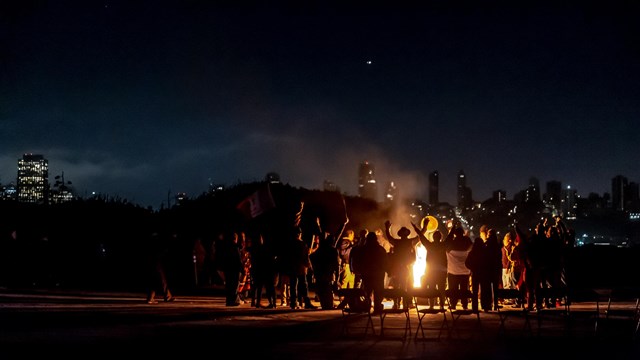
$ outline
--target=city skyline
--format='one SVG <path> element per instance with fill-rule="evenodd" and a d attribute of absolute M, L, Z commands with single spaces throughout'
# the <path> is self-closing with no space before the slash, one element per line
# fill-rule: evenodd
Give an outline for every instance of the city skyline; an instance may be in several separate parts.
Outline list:
<path fill-rule="evenodd" d="M 510 195 L 503 189 L 495 189 L 490 197 L 481 199 L 473 197 L 473 188 L 467 185 L 467 176 L 462 169 L 457 172 L 456 183 L 457 198 L 454 202 L 442 201 L 433 202 L 431 198 L 440 199 L 440 187 L 439 172 L 435 170 L 429 173 L 430 177 L 426 186 L 428 196 L 421 198 L 409 198 L 397 195 L 403 191 L 396 186 L 392 179 L 388 185 L 392 188 L 379 188 L 376 177 L 375 164 L 365 161 L 358 164 L 358 194 L 342 193 L 351 196 L 357 196 L 383 202 L 390 200 L 412 201 L 419 200 L 431 205 L 446 203 L 453 206 L 459 206 L 461 202 L 466 203 L 465 207 L 471 208 L 469 201 L 480 203 L 492 199 L 497 195 L 503 200 L 513 200 L 525 192 L 529 198 L 532 185 L 536 188 L 534 196 L 539 200 L 544 200 L 545 196 L 561 196 L 564 190 L 572 190 L 577 196 L 585 198 L 591 194 L 583 194 L 577 189 L 566 186 L 559 180 L 543 181 L 544 187 L 536 176 L 530 177 L 527 185 Z M 15 182 L 5 183 L 0 182 L 0 190 L 6 190 L 8 185 L 14 184 L 18 188 L 21 182 L 25 182 L 29 189 L 27 193 L 19 191 L 15 194 L 17 200 L 31 202 L 49 193 L 59 196 L 63 190 L 64 201 L 72 200 L 71 193 L 76 197 L 84 198 L 96 195 L 124 200 L 143 206 L 149 206 L 119 195 L 98 191 L 82 194 L 73 186 L 71 181 L 64 181 L 64 171 L 60 174 L 49 174 L 49 165 L 48 160 L 43 154 L 24 154 L 18 162 L 18 170 Z M 611 178 L 611 189 L 602 193 L 594 193 L 601 197 L 607 195 L 612 207 L 616 210 L 624 210 L 624 201 L 638 200 L 638 183 L 623 175 L 619 174 Z M 208 188 L 196 194 L 189 194 L 179 191 L 174 194 L 170 194 L 171 199 L 165 199 L 170 203 L 175 203 L 178 197 L 185 198 L 195 198 L 218 187 L 234 186 L 226 184 L 212 184 Z M 333 191 L 340 190 L 340 186 L 330 181 L 324 181 L 323 187 L 307 188 L 314 190 L 326 190 Z M 273 181 L 280 182 L 280 174 L 274 172 L 266 173 L 262 181 Z M 627 188 L 632 189 L 633 194 L 625 195 Z M 164 202 L 158 206 L 158 208 L 168 205 Z M 295 187 L 301 187 L 295 184 L 288 184 Z M 61 199 L 49 199 L 56 202 Z M 9 194 L 4 194 L 4 199 Z M 54 178 L 52 182 L 50 176 Z"/>
<path fill-rule="evenodd" d="M 283 183 L 318 190 L 329 180 L 349 195 L 358 195 L 357 164 L 365 160 L 375 164 L 380 192 L 392 180 L 403 197 L 428 199 L 428 175 L 439 171 L 441 202 L 456 203 L 456 173 L 463 169 L 475 199 L 488 199 L 495 190 L 505 190 L 510 198 L 525 187 L 532 175 L 544 182 L 558 180 L 583 194 L 611 192 L 611 178 L 621 174 L 634 181 L 640 178 L 638 159 L 640 133 L 634 129 L 640 114 L 640 101 L 637 86 L 640 81 L 640 24 L 636 17 L 640 4 L 625 2 L 545 2 L 508 4 L 457 2 L 386 5 L 359 3 L 293 3 L 249 4 L 167 1 L 115 1 L 8 2 L 0 5 L 0 44 L 3 48 L 0 89 L 0 183 L 15 181 L 15 164 L 23 153 L 43 154 L 49 159 L 51 175 L 64 173 L 81 194 L 97 191 L 157 209 L 169 193 L 196 196 L 214 184 L 260 181 L 269 172 L 280 173 Z"/>

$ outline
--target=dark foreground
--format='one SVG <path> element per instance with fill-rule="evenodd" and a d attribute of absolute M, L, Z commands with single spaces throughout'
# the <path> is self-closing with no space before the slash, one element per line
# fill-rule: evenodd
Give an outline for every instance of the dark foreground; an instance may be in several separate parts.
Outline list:
<path fill-rule="evenodd" d="M 544 319 L 539 330 L 536 315 L 530 314 L 532 331 L 525 330 L 523 318 L 516 316 L 507 318 L 505 333 L 499 333 L 499 316 L 495 313 L 480 313 L 481 328 L 474 328 L 472 319 L 463 319 L 457 332 L 448 337 L 446 331 L 438 341 L 438 331 L 427 329 L 426 339 L 416 338 L 417 316 L 413 310 L 410 314 L 411 333 L 403 340 L 404 314 L 389 315 L 385 323 L 385 335 L 379 336 L 380 322 L 378 317 L 373 317 L 376 334 L 363 335 L 364 315 L 351 320 L 349 335 L 342 334 L 343 320 L 341 310 L 291 310 L 283 306 L 272 310 L 251 308 L 248 304 L 230 308 L 224 306 L 224 299 L 216 294 L 182 295 L 175 302 L 146 305 L 143 294 L 127 293 L 92 293 L 73 291 L 23 291 L 0 289 L 0 347 L 3 353 L 38 354 L 60 354 L 72 358 L 104 355 L 126 357 L 131 353 L 182 357 L 190 355 L 231 358 L 324 359 L 419 359 L 423 358 L 446 359 L 577 359 L 581 358 L 626 359 L 640 359 L 640 339 L 631 338 L 631 323 L 623 321 L 606 325 L 599 319 L 599 332 L 595 331 L 593 314 L 595 303 L 577 303 L 572 306 L 573 320 L 568 328 L 564 318 L 552 316 Z M 426 315 L 425 326 L 437 324 L 442 315 Z"/>

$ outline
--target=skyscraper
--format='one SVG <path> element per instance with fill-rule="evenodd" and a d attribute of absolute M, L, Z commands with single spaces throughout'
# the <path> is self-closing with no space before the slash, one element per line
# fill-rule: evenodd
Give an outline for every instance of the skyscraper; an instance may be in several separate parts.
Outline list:
<path fill-rule="evenodd" d="M 640 208 L 640 184 L 632 181 L 628 183 L 626 192 L 625 193 L 625 210 L 628 211 L 638 212 Z"/>
<path fill-rule="evenodd" d="M 497 191 L 493 191 L 492 200 L 497 204 L 506 201 L 506 197 L 507 195 L 505 190 L 495 190 Z"/>
<path fill-rule="evenodd" d="M 462 208 L 467 208 L 471 206 L 472 202 L 471 189 L 466 186 L 466 177 L 462 169 L 458 172 L 457 185 L 457 198 L 458 206 Z"/>
<path fill-rule="evenodd" d="M 576 214 L 576 210 L 577 202 L 576 204 L 577 195 L 577 191 L 569 186 L 562 190 L 562 202 L 561 200 L 562 207 L 561 212 L 563 217 L 567 219 L 575 219 Z"/>
<path fill-rule="evenodd" d="M 429 174 L 429 189 L 428 193 L 429 197 L 429 204 L 432 206 L 437 206 L 439 202 L 439 176 L 438 171 L 434 171 Z"/>
<path fill-rule="evenodd" d="M 561 208 L 562 190 L 562 186 L 560 181 L 553 180 L 546 183 L 546 192 L 544 198 L 547 205 L 551 205 L 554 208 L 558 210 Z"/>
<path fill-rule="evenodd" d="M 18 170 L 17 185 L 18 201 L 23 202 L 43 204 L 48 202 L 48 192 L 49 188 L 48 177 L 48 162 L 42 155 L 24 154 L 22 159 L 18 160 Z"/>
<path fill-rule="evenodd" d="M 535 177 L 531 177 L 529 180 L 529 184 L 526 193 L 526 197 L 525 201 L 528 202 L 539 202 L 540 200 L 540 185 L 539 180 Z"/>
<path fill-rule="evenodd" d="M 621 175 L 616 175 L 612 180 L 612 198 L 611 200 L 613 209 L 617 211 L 625 211 L 626 193 L 628 183 L 628 179 Z"/>
<path fill-rule="evenodd" d="M 374 166 L 367 161 L 365 161 L 359 165 L 358 178 L 358 190 L 359 196 L 363 198 L 367 198 L 372 200 L 377 201 L 377 186 L 375 176 L 375 170 Z"/>

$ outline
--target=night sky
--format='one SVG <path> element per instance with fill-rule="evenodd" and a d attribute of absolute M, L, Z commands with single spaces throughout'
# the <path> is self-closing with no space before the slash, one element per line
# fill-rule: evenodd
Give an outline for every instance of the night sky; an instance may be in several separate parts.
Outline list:
<path fill-rule="evenodd" d="M 349 195 L 357 195 L 357 165 L 366 159 L 375 165 L 381 190 L 389 179 L 397 182 L 403 197 L 427 199 L 427 175 L 433 170 L 440 172 L 440 201 L 455 202 L 456 174 L 463 169 L 475 200 L 487 200 L 495 189 L 506 190 L 508 199 L 527 186 L 530 176 L 538 177 L 544 193 L 546 181 L 557 180 L 576 189 L 581 196 L 611 191 L 611 179 L 619 174 L 639 183 L 640 117 L 640 5 L 615 1 L 563 3 L 481 2 L 432 1 L 425 5 L 370 5 L 378 2 L 353 2 L 348 6 L 335 2 L 265 2 L 271 5 L 236 5 L 232 2 L 186 1 L 9 1 L 0 4 L 0 183 L 16 182 L 17 161 L 26 153 L 43 154 L 49 161 L 51 179 L 63 171 L 81 197 L 95 191 L 156 208 L 179 191 L 195 196 L 206 191 L 209 183 L 228 185 L 262 180 L 267 172 L 278 172 L 285 184 L 320 190 L 324 180 L 331 180 Z"/>

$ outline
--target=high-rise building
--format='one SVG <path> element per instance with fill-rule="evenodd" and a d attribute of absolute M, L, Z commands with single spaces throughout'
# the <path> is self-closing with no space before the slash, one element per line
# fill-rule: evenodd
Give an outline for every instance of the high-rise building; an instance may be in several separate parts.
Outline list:
<path fill-rule="evenodd" d="M 463 171 L 461 169 L 458 173 L 457 178 L 457 202 L 458 206 L 462 206 L 462 205 L 464 201 L 464 189 L 466 186 L 466 177 Z"/>
<path fill-rule="evenodd" d="M 428 193 L 429 197 L 429 204 L 432 206 L 437 206 L 439 202 L 439 176 L 438 171 L 434 171 L 429 174 L 429 189 Z"/>
<path fill-rule="evenodd" d="M 624 211 L 625 209 L 626 192 L 628 183 L 628 179 L 621 175 L 616 175 L 612 180 L 612 189 L 611 198 L 612 208 L 617 211 Z"/>
<path fill-rule="evenodd" d="M 492 200 L 497 204 L 506 201 L 506 191 L 504 190 L 495 190 L 497 191 L 493 191 Z"/>
<path fill-rule="evenodd" d="M 575 219 L 576 215 L 577 199 L 577 190 L 571 188 L 571 186 L 567 186 L 562 192 L 562 199 L 561 204 L 562 202 L 561 214 L 564 218 L 569 219 Z"/>
<path fill-rule="evenodd" d="M 626 205 L 625 208 L 627 211 L 631 211 L 638 212 L 640 209 L 640 184 L 632 181 L 627 184 L 627 190 L 625 193 L 625 201 Z"/>
<path fill-rule="evenodd" d="M 539 180 L 535 177 L 531 177 L 529 180 L 529 184 L 527 189 L 526 194 L 525 202 L 539 202 L 541 198 L 540 195 L 540 185 Z"/>
<path fill-rule="evenodd" d="M 546 192 L 544 198 L 546 204 L 558 210 L 561 208 L 562 192 L 562 186 L 560 181 L 551 180 L 546 183 Z"/>
<path fill-rule="evenodd" d="M 466 186 L 466 176 L 462 170 L 458 171 L 457 186 L 457 199 L 458 207 L 463 208 L 468 208 L 472 205 L 471 189 Z"/>
<path fill-rule="evenodd" d="M 363 198 L 367 198 L 372 200 L 377 201 L 377 185 L 375 177 L 375 167 L 367 161 L 365 161 L 359 165 L 358 178 L 358 190 L 359 196 Z"/>
<path fill-rule="evenodd" d="M 47 203 L 49 186 L 48 177 L 48 162 L 42 155 L 24 154 L 22 159 L 18 160 L 18 168 L 17 187 L 18 201 L 23 202 L 43 204 Z"/>

